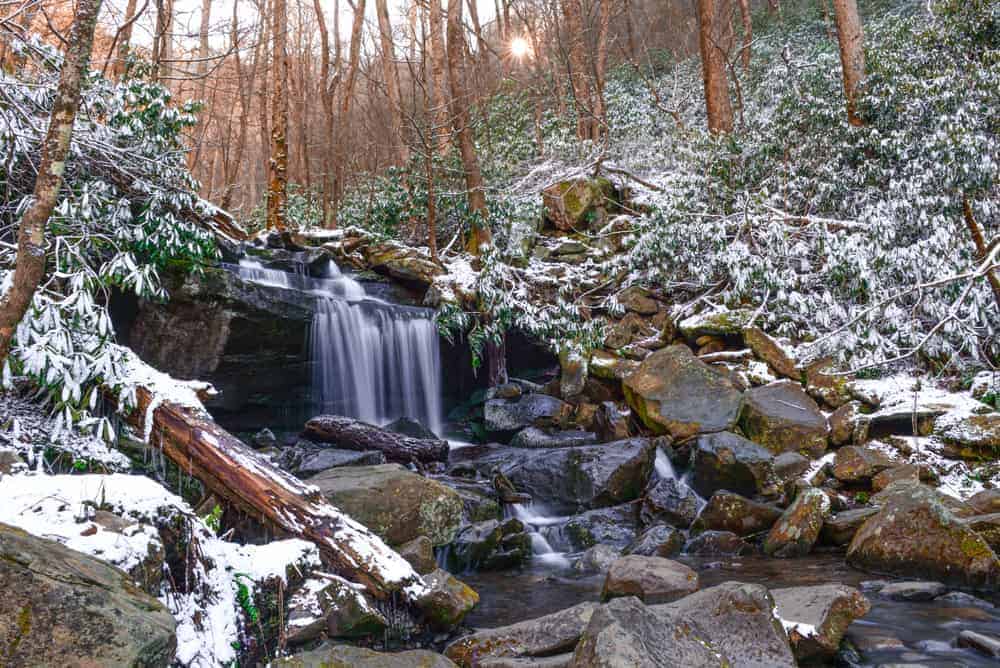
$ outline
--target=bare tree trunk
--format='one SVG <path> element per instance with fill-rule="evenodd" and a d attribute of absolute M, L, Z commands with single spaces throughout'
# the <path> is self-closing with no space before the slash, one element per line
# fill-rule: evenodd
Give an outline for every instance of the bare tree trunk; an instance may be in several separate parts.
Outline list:
<path fill-rule="evenodd" d="M 125 19 L 123 24 L 117 36 L 118 45 L 117 50 L 117 54 L 112 71 L 114 78 L 119 79 L 125 74 L 126 62 L 131 45 L 131 40 L 134 24 L 137 18 L 137 0 L 128 0 L 126 8 Z M 109 58 L 113 56 L 109 53 Z"/>
<path fill-rule="evenodd" d="M 260 133 L 261 157 L 261 163 L 263 167 L 263 176 L 258 182 L 266 193 L 270 155 L 269 84 L 270 75 L 272 71 L 270 64 L 271 21 L 267 13 L 271 8 L 270 0 L 259 0 L 259 16 L 260 26 L 257 45 L 259 53 L 260 86 L 258 108 L 258 121 Z"/>
<path fill-rule="evenodd" d="M 326 148 L 323 155 L 322 167 L 323 171 L 322 192 L 322 214 L 325 227 L 330 227 L 332 214 L 331 203 L 333 196 L 332 180 L 334 119 L 334 96 L 336 85 L 330 78 L 330 50 L 329 35 L 320 0 L 314 0 L 314 10 L 316 14 L 320 32 L 321 65 L 320 82 L 320 89 L 324 115 L 324 144 Z M 334 2 L 334 17 L 339 13 L 339 2 Z M 339 34 L 334 37 L 339 44 Z"/>
<path fill-rule="evenodd" d="M 634 25 L 632 15 L 632 0 L 624 0 L 624 6 L 623 11 L 626 23 L 628 57 L 630 61 L 635 61 L 637 50 Z"/>
<path fill-rule="evenodd" d="M 859 126 L 863 124 L 857 113 L 856 100 L 858 87 L 865 74 L 865 59 L 863 46 L 864 36 L 856 0 L 833 0 L 842 66 L 844 87 L 848 119 L 852 125 Z"/>
<path fill-rule="evenodd" d="M 240 105 L 239 126 L 234 156 L 226 162 L 225 171 L 225 184 L 220 204 L 222 210 L 229 210 L 235 186 L 235 181 L 241 165 L 247 141 L 250 109 L 250 92 L 255 88 L 259 51 L 259 44 L 255 50 L 254 60 L 251 66 L 249 76 L 245 81 L 239 47 L 238 28 L 239 24 L 238 17 L 239 1 L 234 0 L 231 30 L 231 45 L 233 50 L 237 80 L 237 91 Z"/>
<path fill-rule="evenodd" d="M 46 257 L 46 229 L 48 220 L 57 202 L 62 185 L 75 119 L 81 100 L 81 84 L 88 69 L 101 0 L 78 0 L 73 24 L 46 135 L 41 146 L 41 155 L 33 195 L 33 201 L 21 219 L 19 226 L 16 262 L 12 286 L 0 302 L 0 367 L 7 358 L 17 326 L 27 311 L 44 276 Z"/>
<path fill-rule="evenodd" d="M 345 160 L 343 151 L 346 135 L 345 131 L 348 123 L 355 86 L 356 77 L 359 66 L 360 56 L 360 49 L 362 45 L 365 8 L 366 0 L 357 0 L 356 5 L 351 2 L 354 13 L 349 51 L 347 71 L 341 99 L 340 116 L 340 121 L 337 132 L 335 190 L 335 215 L 344 191 Z"/>
<path fill-rule="evenodd" d="M 482 247 L 491 243 L 491 236 L 488 224 L 488 213 L 483 182 L 471 130 L 468 126 L 468 93 L 466 89 L 464 61 L 464 41 L 461 0 L 448 0 L 447 33 L 447 54 L 449 78 L 452 92 L 452 118 L 456 135 L 458 139 L 468 197 L 469 209 L 480 218 L 473 223 L 471 233 L 466 245 L 469 251 L 474 255 L 478 255 Z"/>
<path fill-rule="evenodd" d="M 744 70 L 748 70 L 750 65 L 751 57 L 751 47 L 753 39 L 753 33 L 752 18 L 750 0 L 739 0 L 740 9 L 743 29 L 743 40 L 741 57 Z"/>
<path fill-rule="evenodd" d="M 211 18 L 211 0 L 202 0 L 201 17 L 199 36 L 198 61 L 196 65 L 196 75 L 198 79 L 196 99 L 204 101 L 207 84 L 207 80 L 209 49 L 209 26 Z M 193 149 L 188 156 L 188 168 L 193 171 L 200 162 L 202 148 L 208 132 L 212 117 L 209 106 L 199 121 L 199 131 Z"/>
<path fill-rule="evenodd" d="M 272 9 L 273 23 L 272 27 L 273 39 L 273 83 L 270 158 L 268 162 L 269 168 L 267 210 L 267 228 L 282 231 L 286 230 L 288 162 L 288 100 L 287 89 L 288 81 L 286 0 L 274 0 Z"/>
<path fill-rule="evenodd" d="M 173 0 L 157 0 L 157 19 L 153 62 L 155 66 L 157 79 L 161 81 L 168 76 L 173 56 L 173 42 L 172 37 L 174 14 Z"/>
<path fill-rule="evenodd" d="M 963 216 L 976 250 L 976 262 L 983 262 L 989 255 L 990 249 L 985 240 L 982 229 L 979 224 L 975 219 L 971 203 L 967 196 L 963 196 Z M 1000 309 L 1000 279 L 994 271 L 991 269 L 986 272 L 986 276 L 991 288 L 998 309 Z"/>
<path fill-rule="evenodd" d="M 380 44 L 382 52 L 382 64 L 390 110 L 392 151 L 397 164 L 404 165 L 408 162 L 409 157 L 403 134 L 404 121 L 398 71 L 395 61 L 394 48 L 391 25 L 388 11 L 387 0 L 376 0 L 376 5 L 380 35 Z"/>
<path fill-rule="evenodd" d="M 448 94 L 446 78 L 446 60 L 443 34 L 441 0 L 429 0 L 429 12 L 430 54 L 432 75 L 431 88 L 431 101 L 433 105 L 433 109 L 435 144 L 435 151 L 440 157 L 448 154 L 450 136 L 449 127 L 450 123 L 447 100 Z"/>
<path fill-rule="evenodd" d="M 18 23 L 20 30 L 19 37 L 26 38 L 30 30 L 36 14 L 41 6 L 40 2 L 22 8 L 20 19 Z M 0 63 L 0 67 L 6 67 L 8 43 L 12 36 L 9 22 L 0 33 Z M 8 71 L 15 72 L 23 68 L 25 61 L 25 56 L 14 53 L 10 59 L 10 66 Z"/>
<path fill-rule="evenodd" d="M 577 134 L 580 139 L 589 139 L 594 138 L 595 110 L 588 73 L 584 29 L 581 12 L 580 0 L 560 0 L 569 46 L 570 81 L 572 86 L 578 118 L 577 123 Z"/>
<path fill-rule="evenodd" d="M 702 61 L 706 103 L 709 130 L 714 133 L 730 133 L 733 128 L 733 112 L 728 90 L 726 33 L 730 15 L 728 0 L 698 0 L 699 18 L 700 25 L 699 40 Z"/>
<path fill-rule="evenodd" d="M 591 131 L 593 140 L 598 141 L 605 135 L 608 129 L 604 93 L 608 55 L 612 0 L 599 0 L 599 23 L 597 45 L 597 56 L 595 62 L 595 121 L 592 125 Z"/>

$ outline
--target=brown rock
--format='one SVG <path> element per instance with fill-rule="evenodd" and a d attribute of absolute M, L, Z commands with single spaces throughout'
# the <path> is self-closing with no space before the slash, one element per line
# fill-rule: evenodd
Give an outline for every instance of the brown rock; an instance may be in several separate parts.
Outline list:
<path fill-rule="evenodd" d="M 669 603 L 697 590 L 699 585 L 698 576 L 693 570 L 681 563 L 659 557 L 628 555 L 614 562 L 608 572 L 602 591 L 602 601 L 618 597 L 635 596 L 648 604 Z"/>
<path fill-rule="evenodd" d="M 780 557 L 795 557 L 808 555 L 817 540 L 830 507 L 829 498 L 820 490 L 811 487 L 801 493 L 772 528 L 765 539 L 763 548 L 766 555 Z"/>
<path fill-rule="evenodd" d="M 897 466 L 899 462 L 879 451 L 870 448 L 859 446 L 845 446 L 838 450 L 834 458 L 833 474 L 836 479 L 848 483 L 856 483 L 869 481 L 875 476 L 883 471 Z"/>
<path fill-rule="evenodd" d="M 800 662 L 831 659 L 837 652 L 843 635 L 853 621 L 865 615 L 870 609 L 870 603 L 857 589 L 839 584 L 775 589 L 771 591 L 776 605 L 775 613 L 786 627 L 795 657 Z"/>
<path fill-rule="evenodd" d="M 757 357 L 768 364 L 774 372 L 781 376 L 794 380 L 800 380 L 801 373 L 797 368 L 795 362 L 777 341 L 757 327 L 748 327 L 743 330 L 744 341 Z"/>

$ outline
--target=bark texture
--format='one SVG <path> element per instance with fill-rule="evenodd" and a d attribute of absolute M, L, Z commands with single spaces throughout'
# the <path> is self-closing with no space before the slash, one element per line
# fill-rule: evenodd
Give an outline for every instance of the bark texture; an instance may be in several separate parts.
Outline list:
<path fill-rule="evenodd" d="M 288 171 L 288 127 L 289 113 L 287 87 L 288 81 L 286 0 L 273 0 L 272 10 L 273 14 L 273 82 L 271 131 L 267 208 L 267 228 L 282 231 L 286 230 Z"/>
<path fill-rule="evenodd" d="M 733 128 L 733 111 L 728 89 L 727 60 L 730 38 L 727 38 L 730 22 L 729 0 L 698 0 L 699 22 L 699 45 L 701 54 L 708 123 L 709 130 L 714 133 L 730 133 Z"/>
<path fill-rule="evenodd" d="M 352 418 L 340 416 L 322 415 L 311 419 L 306 423 L 302 436 L 310 440 L 335 444 L 341 448 L 360 451 L 381 451 L 389 461 L 407 464 L 416 461 L 422 462 L 445 461 L 448 455 L 448 443 L 443 440 L 415 438 L 380 428 Z"/>
<path fill-rule="evenodd" d="M 833 0 L 842 67 L 844 87 L 848 120 L 852 125 L 859 126 L 863 124 L 857 113 L 856 101 L 858 88 L 865 74 L 865 59 L 863 45 L 863 30 L 856 0 Z"/>
<path fill-rule="evenodd" d="M 388 99 L 391 124 L 391 150 L 393 157 L 397 164 L 404 165 L 409 161 L 408 151 L 403 136 L 404 122 L 398 70 L 395 61 L 395 55 L 391 24 L 388 11 L 387 0 L 376 0 L 376 5 L 379 28 L 383 71 Z"/>

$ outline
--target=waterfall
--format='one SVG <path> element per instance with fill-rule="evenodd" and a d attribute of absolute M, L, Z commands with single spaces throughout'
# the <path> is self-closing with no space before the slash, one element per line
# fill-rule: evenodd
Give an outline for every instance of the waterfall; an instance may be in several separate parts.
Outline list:
<path fill-rule="evenodd" d="M 531 539 L 533 556 L 543 564 L 560 569 L 568 569 L 571 563 L 564 553 L 556 551 L 547 539 L 544 532 L 548 527 L 564 523 L 568 518 L 544 515 L 537 509 L 529 505 L 519 504 L 511 504 L 510 513 L 525 525 Z"/>
<path fill-rule="evenodd" d="M 402 416 L 417 420 L 440 435 L 442 418 L 438 329 L 430 309 L 392 304 L 366 295 L 363 286 L 330 262 L 324 277 L 310 277 L 301 264 L 295 273 L 264 267 L 259 261 L 243 258 L 239 264 L 226 266 L 245 279 L 259 284 L 307 292 L 318 297 L 308 340 L 312 365 L 313 411 L 353 417 L 379 426 Z"/>

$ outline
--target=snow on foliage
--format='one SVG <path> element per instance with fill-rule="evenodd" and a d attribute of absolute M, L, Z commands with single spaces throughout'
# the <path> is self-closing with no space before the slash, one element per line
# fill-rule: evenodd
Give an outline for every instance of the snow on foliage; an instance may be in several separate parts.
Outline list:
<path fill-rule="evenodd" d="M 135 69 L 131 78 L 115 83 L 92 72 L 87 76 L 65 172 L 66 182 L 48 226 L 48 252 L 50 270 L 18 328 L 12 353 L 1 370 L 3 385 L 9 386 L 14 375 L 27 375 L 46 391 L 51 410 L 59 417 L 55 432 L 77 425 L 109 439 L 112 435 L 109 421 L 91 417 L 98 400 L 97 383 L 112 387 L 119 385 L 124 371 L 118 351 L 109 344 L 115 335 L 106 305 L 113 288 L 127 291 L 147 300 L 167 297 L 161 281 L 161 271 L 194 269 L 217 253 L 212 236 L 192 221 L 210 215 L 212 210 L 196 196 L 197 185 L 186 170 L 181 133 L 193 124 L 192 108 L 172 106 L 169 92 L 161 85 L 143 80 L 141 69 Z M 33 63 L 14 74 L 0 72 L 0 179 L 5 185 L 5 197 L 0 206 L 0 225 L 14 233 L 31 200 L 41 139 L 47 127 L 62 57 L 57 51 L 37 42 L 19 44 Z M 0 245 L 0 266 L 14 266 L 15 245 Z"/>
<path fill-rule="evenodd" d="M 198 558 L 185 559 L 189 567 L 184 574 L 164 574 L 159 597 L 178 621 L 176 664 L 183 666 L 211 668 L 229 664 L 237 658 L 237 646 L 246 629 L 238 600 L 239 583 L 252 589 L 271 578 L 285 579 L 289 568 L 309 571 L 320 566 L 319 552 L 313 544 L 297 539 L 281 540 L 262 545 L 241 545 L 219 539 L 182 499 L 146 477 L 125 475 L 46 475 L 24 474 L 3 477 L 0 522 L 19 527 L 30 533 L 58 541 L 70 548 L 96 557 L 130 572 L 164 549 L 157 527 L 181 517 L 191 533 L 184 538 Z M 126 527 L 114 531 L 95 521 L 96 510 L 109 511 L 125 519 Z"/>

